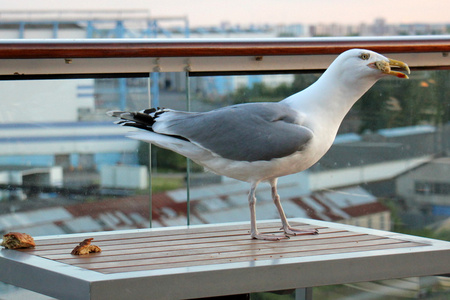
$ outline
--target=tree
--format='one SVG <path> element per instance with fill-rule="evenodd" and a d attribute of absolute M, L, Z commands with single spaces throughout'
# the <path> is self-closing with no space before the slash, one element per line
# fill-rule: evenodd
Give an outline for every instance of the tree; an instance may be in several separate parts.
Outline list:
<path fill-rule="evenodd" d="M 412 75 L 410 80 L 404 80 L 400 81 L 395 79 L 387 80 L 382 80 L 375 84 L 362 98 L 354 107 L 360 115 L 362 123 L 360 131 L 370 130 L 374 131 L 379 129 L 386 128 L 409 126 L 421 124 L 425 123 L 435 125 L 444 124 L 450 120 L 450 106 L 448 102 L 450 95 L 450 71 L 430 71 L 417 73 Z"/>
<path fill-rule="evenodd" d="M 294 80 L 292 84 L 283 83 L 275 87 L 270 87 L 265 84 L 260 82 L 254 84 L 250 87 L 244 86 L 237 88 L 235 92 L 229 94 L 227 97 L 230 103 L 237 104 L 237 103 L 258 102 L 271 102 L 280 101 L 285 98 L 304 89 L 316 81 L 319 76 L 316 74 L 297 74 L 294 76 Z"/>

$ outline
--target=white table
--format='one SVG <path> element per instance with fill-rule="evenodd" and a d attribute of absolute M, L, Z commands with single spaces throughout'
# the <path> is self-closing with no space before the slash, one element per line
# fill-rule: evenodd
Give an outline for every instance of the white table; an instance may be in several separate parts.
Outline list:
<path fill-rule="evenodd" d="M 140 299 L 145 295 L 146 299 L 185 299 L 292 289 L 397 278 L 446 274 L 450 273 L 450 243 L 441 241 L 334 223 L 299 218 L 290 220 L 292 224 L 301 227 L 319 229 L 320 235 L 295 236 L 290 239 L 275 242 L 249 239 L 249 223 L 235 223 L 186 227 L 131 230 L 36 237 L 36 249 L 16 250 L 1 249 L 0 254 L 0 281 L 28 289 L 60 299 Z M 80 241 L 94 237 L 93 243 L 101 248 L 103 252 L 84 256 L 74 256 L 69 253 Z M 279 221 L 265 221 L 258 224 L 262 232 L 279 231 Z"/>

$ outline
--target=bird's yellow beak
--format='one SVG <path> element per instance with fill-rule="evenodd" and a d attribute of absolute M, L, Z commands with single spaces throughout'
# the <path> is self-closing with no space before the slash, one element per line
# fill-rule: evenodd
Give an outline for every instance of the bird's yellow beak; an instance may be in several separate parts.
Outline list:
<path fill-rule="evenodd" d="M 392 68 L 399 68 L 404 70 L 409 74 L 410 74 L 410 70 L 407 64 L 398 60 L 388 59 L 388 61 L 384 60 L 377 61 L 373 63 L 369 64 L 370 67 L 381 70 L 384 73 L 388 75 L 392 75 L 397 77 L 400 78 L 408 79 L 409 77 L 404 73 L 396 71 L 393 71 Z"/>

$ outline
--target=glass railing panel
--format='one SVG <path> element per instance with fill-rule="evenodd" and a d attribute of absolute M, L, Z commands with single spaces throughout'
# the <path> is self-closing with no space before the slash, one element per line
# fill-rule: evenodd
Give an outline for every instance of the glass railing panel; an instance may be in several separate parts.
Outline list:
<path fill-rule="evenodd" d="M 449 198 L 444 178 L 447 172 L 448 148 L 446 135 L 448 131 L 449 111 L 447 103 L 449 71 L 417 71 L 412 73 L 409 80 L 401 80 L 394 78 L 384 78 L 377 82 L 355 105 L 343 121 L 334 144 L 329 151 L 320 161 L 307 171 L 280 179 L 279 192 L 283 203 L 293 209 L 285 209 L 289 217 L 310 217 L 385 230 L 423 230 L 430 233 L 445 232 L 446 228 L 437 230 L 438 224 L 448 216 Z M 267 74 L 261 75 L 190 77 L 190 98 L 192 111 L 205 111 L 239 103 L 263 101 L 278 101 L 308 86 L 318 78 L 320 74 Z M 249 217 L 247 199 L 249 184 L 222 177 L 194 165 L 191 177 L 191 212 L 205 223 L 217 223 L 230 221 L 247 221 Z M 261 184 L 258 191 L 260 219 L 277 219 L 278 215 L 271 201 L 269 186 Z"/>
<path fill-rule="evenodd" d="M 143 164 L 138 141 L 124 137 L 130 129 L 114 125 L 115 120 L 105 114 L 111 110 L 135 110 L 149 105 L 148 78 L 106 78 L 100 79 L 31 80 L 25 81 L 1 81 L 0 85 L 3 92 L 0 125 L 0 167 L 2 176 L 0 186 L 1 232 L 16 231 L 27 232 L 33 235 L 45 235 L 145 227 L 149 226 L 148 193 L 148 170 Z M 126 212 L 135 197 L 144 209 Z M 18 223 L 11 220 L 22 220 Z"/>
<path fill-rule="evenodd" d="M 166 73 L 138 78 L 118 78 L 11 81 L 0 81 L 3 92 L 0 125 L 0 186 L 1 232 L 21 231 L 36 235 L 45 235 L 148 227 L 152 215 L 152 227 L 186 225 L 189 213 L 189 224 L 208 224 L 249 220 L 247 197 L 249 184 L 216 175 L 170 151 L 148 145 L 125 137 L 130 129 L 118 127 L 105 113 L 110 110 L 141 110 L 153 105 L 179 110 L 204 111 L 251 101 L 277 101 L 312 84 L 321 74 L 264 74 L 232 76 L 187 76 L 181 73 Z M 279 192 L 288 217 L 305 217 L 449 240 L 447 222 L 449 211 L 448 152 L 449 117 L 448 98 L 450 72 L 444 71 L 413 71 L 410 80 L 382 79 L 357 103 L 347 116 L 330 151 L 310 170 L 280 179 Z M 419 294 L 437 298 L 448 294 L 446 277 L 428 277 L 331 287 L 314 288 L 315 297 L 321 299 L 369 294 L 376 299 L 396 299 L 403 295 L 391 293 L 394 289 Z M 269 185 L 261 184 L 258 190 L 257 216 L 259 220 L 279 218 L 271 199 Z M 19 227 L 7 220 L 18 217 L 23 221 Z M 148 166 L 151 166 L 151 194 L 149 190 Z"/>

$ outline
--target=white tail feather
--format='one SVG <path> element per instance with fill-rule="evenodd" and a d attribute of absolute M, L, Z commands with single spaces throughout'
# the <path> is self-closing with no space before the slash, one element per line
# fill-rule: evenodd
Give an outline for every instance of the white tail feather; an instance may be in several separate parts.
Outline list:
<path fill-rule="evenodd" d="M 198 146 L 188 141 L 182 140 L 177 138 L 148 131 L 140 131 L 136 132 L 131 132 L 126 135 L 126 137 L 142 141 L 156 145 L 163 148 L 171 150 L 196 161 L 200 160 L 204 160 L 207 156 L 212 156 L 210 152 L 205 149 Z"/>

